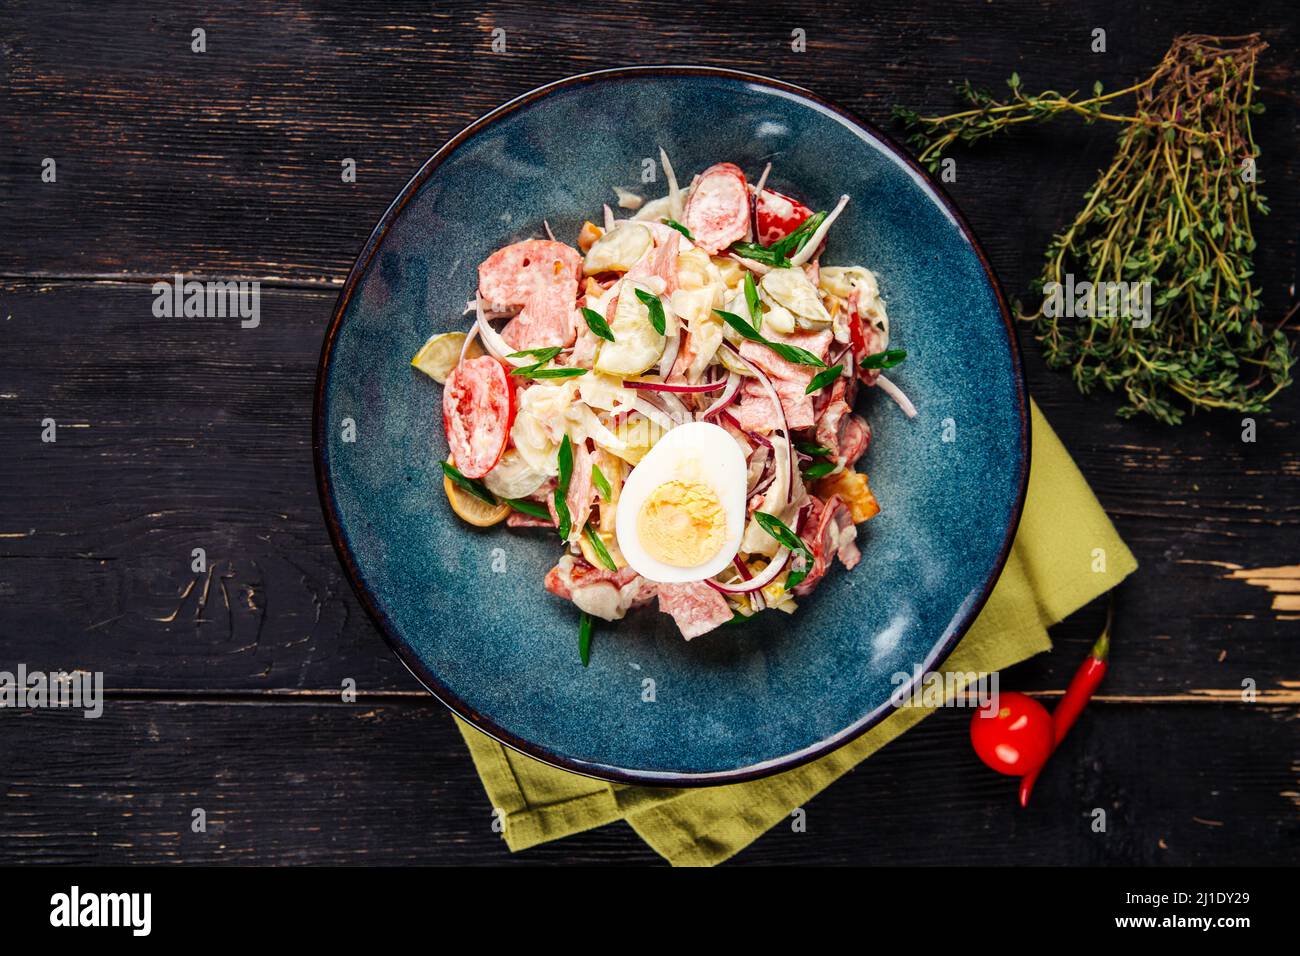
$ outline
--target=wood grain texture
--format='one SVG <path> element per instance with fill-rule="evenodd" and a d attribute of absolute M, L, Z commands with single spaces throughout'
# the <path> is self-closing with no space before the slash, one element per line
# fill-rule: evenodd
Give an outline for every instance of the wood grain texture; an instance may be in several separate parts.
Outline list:
<path fill-rule="evenodd" d="M 1178 30 L 1241 33 L 1259 28 L 1272 43 L 1260 75 L 1268 112 L 1257 125 L 1273 218 L 1260 225 L 1264 303 L 1280 317 L 1297 275 L 1295 213 L 1300 203 L 1293 16 L 1284 0 L 1225 8 L 1213 0 L 1143 7 L 1037 2 L 955 4 L 937 17 L 904 0 L 786 5 L 651 2 L 601 5 L 457 2 L 413 5 L 405 15 L 348 6 L 241 0 L 208 17 L 147 3 L 86 5 L 44 17 L 39 4 L 10 3 L 0 15 L 4 71 L 0 131 L 7 143 L 0 165 L 0 234 L 24 238 L 0 247 L 0 273 L 57 275 L 227 273 L 340 284 L 378 216 L 427 156 L 467 123 L 513 96 L 572 73 L 628 64 L 697 62 L 769 73 L 810 89 L 889 129 L 893 104 L 945 112 L 956 103 L 952 85 L 965 78 L 996 92 L 1015 69 L 1029 87 L 1090 88 L 1096 78 L 1114 88 L 1150 71 Z M 958 155 L 958 182 L 952 186 L 1010 292 L 1024 291 L 1050 234 L 1066 222 L 1113 146 L 1113 131 L 1064 121 Z M 1093 27 L 1108 29 L 1108 53 L 1092 54 L 1088 46 Z M 356 184 L 342 183 L 340 161 L 349 156 L 359 164 Z M 40 182 L 41 160 L 58 160 L 58 183 Z M 208 53 L 192 54 L 190 34 L 205 28 Z M 491 53 L 492 29 L 506 30 L 506 53 Z M 791 52 L 791 32 L 806 31 L 807 52 Z"/>
<path fill-rule="evenodd" d="M 444 710 L 429 703 L 343 706 L 111 701 L 98 721 L 56 711 L 0 714 L 0 761 L 6 769 L 0 787 L 0 864 L 36 860 L 76 863 L 458 863 L 653 862 L 659 859 L 622 823 L 511 856 L 491 826 L 491 811 L 460 738 Z M 735 861 L 742 864 L 868 862 L 879 865 L 971 864 L 1097 864 L 1290 863 L 1300 840 L 1296 814 L 1297 768 L 1290 759 L 1297 731 L 1294 709 L 1098 706 L 1090 710 L 1038 784 L 1029 811 L 1016 807 L 1014 782 L 979 765 L 967 742 L 968 714 L 954 710 L 936 714 L 808 803 L 806 833 L 778 825 Z M 193 809 L 206 812 L 207 832 L 191 831 Z M 1106 810 L 1106 832 L 1091 831 L 1095 808 Z"/>
<path fill-rule="evenodd" d="M 489 809 L 453 725 L 392 657 L 350 592 L 325 535 L 312 476 L 309 405 L 322 332 L 356 251 L 407 178 L 449 135 L 510 97 L 574 72 L 632 63 L 695 62 L 750 69 L 803 85 L 886 127 L 893 103 L 946 112 L 961 78 L 997 91 L 1013 69 L 1030 88 L 1116 86 L 1148 72 L 1176 32 L 1263 33 L 1272 45 L 1259 74 L 1268 111 L 1255 125 L 1272 215 L 1256 224 L 1265 315 L 1285 312 L 1300 272 L 1300 128 L 1295 19 L 1289 3 L 962 3 L 925 8 L 912 3 L 542 5 L 518 2 L 413 4 L 389 13 L 344 4 L 240 0 L 203 15 L 134 0 L 63 7 L 21 1 L 0 6 L 0 621 L 0 667 L 103 670 L 111 696 L 101 721 L 64 713 L 0 711 L 0 862 L 654 862 L 629 829 L 619 825 L 510 858 L 489 827 Z M 961 712 L 940 713 L 829 789 L 810 806 L 808 834 L 777 827 L 737 862 L 1289 863 L 1298 845 L 1300 672 L 1294 595 L 1254 569 L 1290 569 L 1299 561 L 1300 391 L 1287 391 L 1244 445 L 1239 416 L 1199 416 L 1181 429 L 1115 419 L 1113 398 L 1082 399 L 1022 331 L 1031 390 L 1142 564 L 1118 595 L 1114 661 L 1101 696 L 1038 785 L 1030 814 L 1015 812 L 1010 786 L 974 761 Z M 1067 220 L 1112 149 L 1113 131 L 1064 122 L 960 152 L 952 194 L 974 225 L 1010 295 L 1026 289 L 1050 235 Z M 156 320 L 148 283 L 178 270 L 194 277 L 263 278 L 261 328 L 242 331 L 234 320 Z M 1100 602 L 1053 630 L 1058 650 L 1008 671 L 1002 685 L 1057 697 L 1102 623 Z M 1091 833 L 1087 813 L 1099 805 L 1111 814 L 1108 834 Z M 208 809 L 208 835 L 188 831 L 193 806 Z M 1109 53 L 1087 52 L 1092 28 L 1108 30 Z M 210 573 L 190 572 L 192 548 L 206 549 Z M 360 704 L 338 701 L 343 680 L 357 682 Z M 45 417 L 59 422 L 57 443 L 39 441 Z M 189 51 L 194 27 L 206 29 L 207 54 Z M 341 182 L 342 158 L 358 161 L 357 183 Z M 43 158 L 57 159 L 57 183 L 40 181 Z M 790 51 L 793 29 L 807 31 L 807 53 Z M 494 27 L 506 30 L 506 53 L 489 49 Z M 1259 703 L 1242 702 L 1243 681 L 1254 681 Z"/>
<path fill-rule="evenodd" d="M 293 289 L 264 290 L 261 327 L 245 330 L 233 319 L 156 319 L 148 286 L 135 283 L 75 283 L 11 280 L 1 283 L 0 440 L 7 452 L 0 494 L 0 587 L 7 654 L 34 667 L 102 669 L 113 689 L 336 689 L 346 677 L 368 690 L 412 688 L 414 683 L 373 630 L 343 577 L 321 521 L 312 470 L 309 423 L 315 364 L 333 294 Z M 1138 575 L 1122 589 L 1111 692 L 1132 695 L 1238 689 L 1247 676 L 1264 692 L 1295 690 L 1297 624 L 1271 614 L 1269 593 L 1230 576 L 1225 561 L 1250 567 L 1275 564 L 1296 542 L 1300 511 L 1294 492 L 1300 459 L 1294 424 L 1298 392 L 1287 393 L 1276 415 L 1262 422 L 1257 444 L 1243 445 L 1234 422 L 1209 420 L 1178 431 L 1105 418 L 1103 402 L 1082 402 L 1065 379 L 1031 362 L 1031 387 L 1142 564 Z M 1030 666 L 1029 687 L 1061 689 L 1100 625 L 1099 610 L 1059 630 L 1065 649 Z M 208 574 L 191 572 L 191 551 L 202 547 L 211 563 Z M 44 418 L 60 423 L 57 443 L 40 441 Z"/>

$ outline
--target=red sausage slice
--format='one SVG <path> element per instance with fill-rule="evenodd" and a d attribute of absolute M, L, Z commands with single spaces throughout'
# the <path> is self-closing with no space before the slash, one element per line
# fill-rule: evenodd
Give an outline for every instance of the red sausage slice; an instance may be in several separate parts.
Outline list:
<path fill-rule="evenodd" d="M 812 215 L 812 211 L 801 203 L 789 197 L 769 189 L 764 189 L 757 199 L 755 212 L 759 244 L 767 247 L 785 237 Z"/>
<path fill-rule="evenodd" d="M 479 266 L 479 293 L 488 304 L 503 308 L 522 308 L 518 315 L 502 331 L 503 338 L 516 350 L 572 345 L 577 334 L 573 318 L 583 260 L 575 250 L 563 243 L 547 240 L 527 240 L 501 248 Z"/>
<path fill-rule="evenodd" d="M 562 243 L 548 240 L 527 240 L 506 246 L 494 253 L 479 266 L 479 291 L 486 303 L 507 308 L 520 307 L 539 293 L 552 293 L 572 286 L 574 290 L 572 298 L 576 302 L 576 286 L 581 277 L 583 259 L 576 250 Z"/>
<path fill-rule="evenodd" d="M 505 368 L 494 358 L 486 355 L 463 362 L 454 369 L 445 385 L 443 399 L 444 428 L 455 467 L 468 478 L 481 478 L 493 468 L 506 448 L 513 410 L 512 392 Z"/>
<path fill-rule="evenodd" d="M 744 238 L 749 229 L 750 221 L 749 197 L 743 172 L 732 163 L 721 163 L 707 169 L 697 181 L 684 210 L 685 225 L 691 233 L 696 245 L 713 255 Z"/>

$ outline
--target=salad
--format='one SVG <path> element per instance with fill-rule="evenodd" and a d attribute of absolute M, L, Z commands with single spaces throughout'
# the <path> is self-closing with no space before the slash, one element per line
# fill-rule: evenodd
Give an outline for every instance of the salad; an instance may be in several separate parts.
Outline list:
<path fill-rule="evenodd" d="M 445 492 L 454 511 L 471 525 L 542 529 L 559 537 L 559 560 L 544 578 L 545 589 L 579 607 L 580 656 L 588 663 L 593 620 L 620 621 L 631 609 L 656 602 L 688 639 L 764 611 L 793 613 L 838 561 L 850 570 L 860 561 L 856 528 L 881 510 L 864 473 L 855 468 L 871 442 L 871 426 L 852 408 L 860 387 L 881 387 L 910 418 L 916 409 L 885 373 L 906 355 L 889 347 L 889 322 L 874 273 L 859 265 L 822 264 L 825 240 L 850 197 L 821 212 L 767 186 L 770 163 L 754 185 L 734 163 L 718 162 L 680 189 L 667 155 L 659 151 L 669 192 L 651 201 L 617 188 L 622 219 L 606 204 L 601 225 L 585 221 L 573 246 L 547 235 L 506 245 L 480 264 L 470 330 L 436 334 L 411 362 L 443 385 L 443 415 L 450 456 L 443 464 Z"/>

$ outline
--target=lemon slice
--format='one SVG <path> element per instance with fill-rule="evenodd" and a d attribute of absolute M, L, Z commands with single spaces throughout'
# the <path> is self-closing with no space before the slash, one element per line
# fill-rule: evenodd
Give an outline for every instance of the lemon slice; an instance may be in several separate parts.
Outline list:
<path fill-rule="evenodd" d="M 440 384 L 445 384 L 447 378 L 457 363 L 464 345 L 466 332 L 447 332 L 434 335 L 424 344 L 411 361 L 412 366 L 431 377 Z M 483 354 L 477 339 L 466 352 L 466 359 L 477 358 Z"/>
<path fill-rule="evenodd" d="M 512 509 L 508 504 L 502 503 L 491 505 L 463 489 L 444 475 L 444 490 L 452 510 L 463 520 L 476 527 L 488 527 L 499 523 L 505 519 Z"/>

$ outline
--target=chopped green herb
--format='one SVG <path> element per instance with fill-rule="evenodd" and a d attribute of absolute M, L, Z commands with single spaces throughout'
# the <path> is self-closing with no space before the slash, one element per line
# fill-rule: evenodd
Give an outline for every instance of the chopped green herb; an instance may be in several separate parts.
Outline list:
<path fill-rule="evenodd" d="M 807 243 L 826 218 L 828 213 L 822 211 L 811 216 L 787 236 L 767 247 L 754 243 L 734 243 L 730 249 L 736 254 L 764 265 L 779 268 L 787 268 L 791 266 L 789 258 L 799 252 Z"/>
<path fill-rule="evenodd" d="M 457 469 L 449 463 L 445 461 L 441 463 L 444 474 L 452 481 L 470 493 L 491 505 L 499 504 L 496 498 L 479 480 L 467 478 Z"/>
<path fill-rule="evenodd" d="M 536 379 L 554 379 L 576 377 L 587 373 L 588 369 L 582 368 L 561 367 L 543 368 L 538 364 L 515 369 L 510 374 L 514 376 Z"/>
<path fill-rule="evenodd" d="M 744 258 L 749 259 L 760 264 L 776 268 L 785 267 L 789 265 L 787 261 L 775 255 L 771 250 L 756 243 L 744 243 L 738 242 L 729 247 L 731 251 Z"/>
<path fill-rule="evenodd" d="M 808 442 L 795 442 L 796 449 L 808 455 L 816 457 L 825 457 L 832 454 L 832 450 L 822 445 Z"/>
<path fill-rule="evenodd" d="M 537 364 L 543 364 L 559 355 L 563 349 L 560 347 L 546 347 L 510 353 L 509 358 L 526 358 L 531 357 L 537 359 Z"/>
<path fill-rule="evenodd" d="M 808 571 L 814 560 L 813 555 L 801 538 L 778 518 L 768 513 L 756 511 L 754 517 L 761 527 L 780 544 L 796 554 L 803 557 L 805 567 L 789 571 L 784 588 L 790 591 L 807 576 Z"/>
<path fill-rule="evenodd" d="M 811 464 L 807 468 L 803 470 L 802 474 L 805 479 L 814 480 L 826 476 L 836 469 L 836 464 L 828 461 L 824 461 Z"/>
<path fill-rule="evenodd" d="M 777 256 L 782 259 L 786 259 L 798 253 L 808 242 L 827 216 L 825 210 L 814 214 L 807 219 L 788 235 L 774 243 L 769 248 Z"/>
<path fill-rule="evenodd" d="M 695 242 L 692 235 L 686 226 L 670 218 L 664 218 L 662 222 L 680 233 L 690 241 Z"/>
<path fill-rule="evenodd" d="M 613 342 L 615 338 L 606 321 L 598 312 L 589 308 L 583 307 L 581 311 L 590 330 L 597 336 L 608 341 Z"/>
<path fill-rule="evenodd" d="M 843 367 L 842 365 L 836 365 L 815 375 L 808 385 L 805 394 L 811 394 L 833 383 L 841 374 Z"/>
<path fill-rule="evenodd" d="M 589 666 L 591 640 L 593 628 L 593 619 L 587 612 L 583 611 L 580 617 L 579 640 L 579 652 L 581 661 L 584 667 Z"/>
<path fill-rule="evenodd" d="M 657 333 L 664 336 L 666 327 L 666 318 L 662 303 L 658 296 L 648 291 L 637 288 L 633 290 L 637 297 L 648 309 L 651 323 Z"/>
<path fill-rule="evenodd" d="M 787 573 L 787 577 L 784 585 L 784 589 L 791 592 L 795 587 L 805 579 L 813 564 L 814 560 L 810 552 L 805 551 L 797 553 L 803 560 L 803 566 L 799 568 L 793 568 Z"/>
<path fill-rule="evenodd" d="M 718 309 L 712 310 L 721 317 L 743 337 L 766 346 L 791 363 L 821 368 L 825 368 L 825 363 L 812 353 L 804 349 L 779 342 L 774 342 L 767 339 L 741 317 L 733 313 Z"/>
<path fill-rule="evenodd" d="M 512 508 L 522 513 L 541 519 L 550 519 L 551 516 L 549 510 L 545 506 L 533 501 L 522 499 L 506 498 L 505 501 Z"/>
<path fill-rule="evenodd" d="M 573 451 L 571 441 L 567 433 L 562 440 L 558 453 L 558 473 L 557 485 L 554 492 L 554 502 L 559 521 L 559 534 L 562 539 L 567 540 L 572 529 L 572 519 L 565 500 L 571 479 L 573 463 Z"/>
<path fill-rule="evenodd" d="M 602 499 L 607 502 L 611 500 L 612 494 L 612 489 L 608 480 L 598 466 L 593 463 L 592 468 L 592 480 Z"/>
<path fill-rule="evenodd" d="M 753 274 L 747 271 L 744 277 L 744 289 L 746 302 L 750 312 L 753 326 L 757 330 L 761 330 L 762 322 L 762 313 L 761 304 Z"/>
<path fill-rule="evenodd" d="M 617 566 L 608 551 L 604 543 L 589 521 L 584 529 L 584 533 L 589 543 L 602 564 L 610 571 L 618 571 Z"/>
<path fill-rule="evenodd" d="M 885 351 L 866 356 L 860 361 L 860 367 L 867 370 L 893 368 L 902 362 L 907 356 L 906 351 L 901 349 L 890 349 Z"/>

